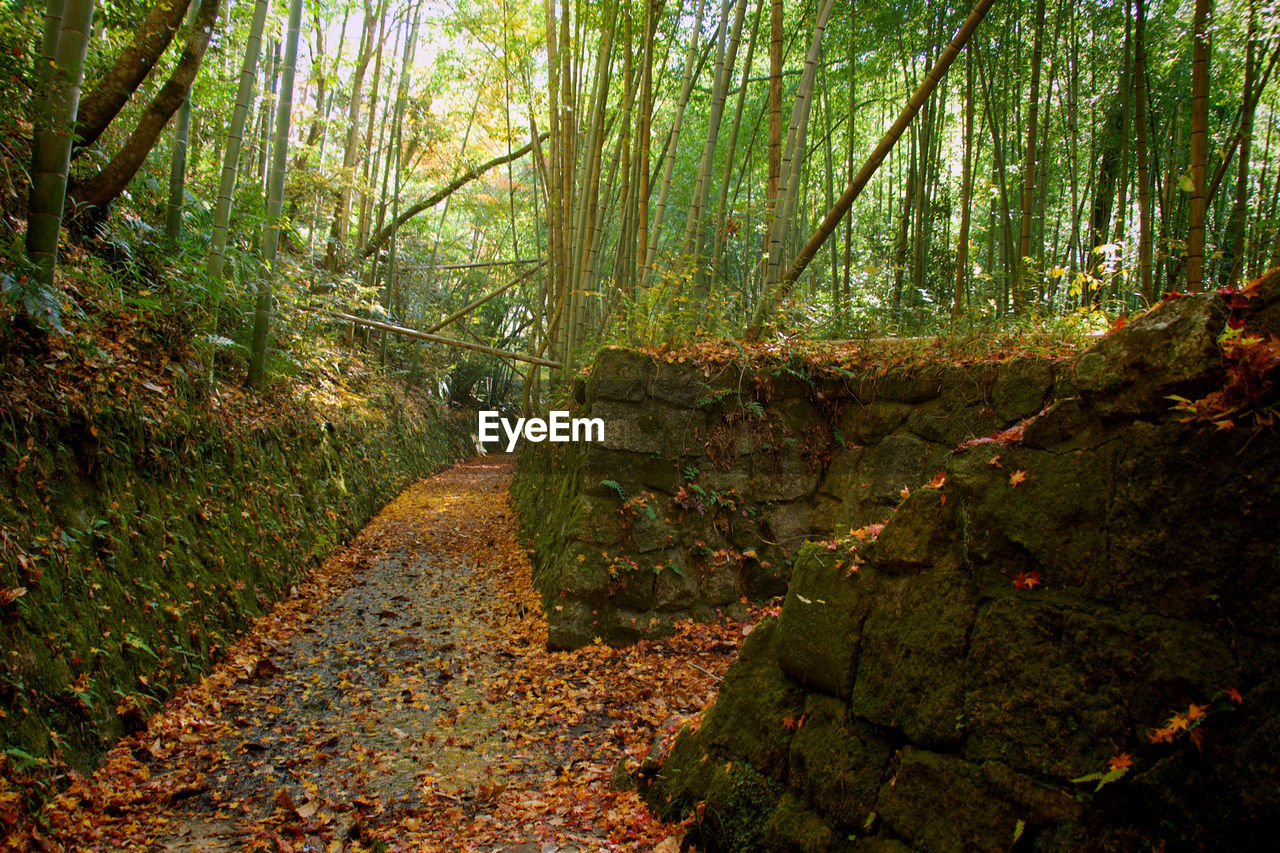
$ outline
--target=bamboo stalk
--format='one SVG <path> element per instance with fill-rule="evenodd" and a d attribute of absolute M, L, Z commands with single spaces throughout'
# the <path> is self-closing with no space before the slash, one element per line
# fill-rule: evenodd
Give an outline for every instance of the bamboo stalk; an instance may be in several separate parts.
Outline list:
<path fill-rule="evenodd" d="M 511 352 L 481 344 L 449 338 L 387 323 L 380 322 L 326 309 L 308 308 L 306 310 L 343 320 L 358 325 L 421 340 L 490 354 L 536 365 L 558 369 L 562 367 L 561 363 L 524 354 Z"/>
<path fill-rule="evenodd" d="M 530 278 L 539 271 L 546 262 L 544 260 L 539 262 L 538 266 L 532 268 L 506 283 L 475 300 L 427 329 L 425 333 L 433 333 L 465 315 L 510 289 L 519 283 Z"/>
<path fill-rule="evenodd" d="M 785 299 L 797 280 L 854 202 L 954 61 L 996 0 L 980 0 L 901 112 L 840 198 L 801 250 L 792 266 L 773 289 L 760 300 L 746 333 L 747 341 L 757 340 L 765 319 L 775 306 Z"/>

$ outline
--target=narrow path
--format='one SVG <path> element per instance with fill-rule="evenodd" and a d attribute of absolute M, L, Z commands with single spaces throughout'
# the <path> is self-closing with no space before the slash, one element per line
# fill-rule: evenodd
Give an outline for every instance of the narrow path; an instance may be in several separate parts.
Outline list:
<path fill-rule="evenodd" d="M 613 790 L 613 771 L 623 756 L 641 757 L 653 742 L 705 707 L 744 634 L 741 625 L 685 626 L 670 640 L 618 651 L 599 644 L 573 653 L 550 653 L 526 554 L 517 542 L 507 496 L 512 459 L 496 455 L 457 466 L 407 489 L 346 548 L 262 620 L 208 677 L 177 695 L 141 734 L 121 743 L 91 779 L 80 779 L 44 813 L 52 832 L 50 849 L 213 851 L 483 850 L 528 853 L 579 850 L 675 850 L 682 829 L 655 822 L 634 794 Z"/>

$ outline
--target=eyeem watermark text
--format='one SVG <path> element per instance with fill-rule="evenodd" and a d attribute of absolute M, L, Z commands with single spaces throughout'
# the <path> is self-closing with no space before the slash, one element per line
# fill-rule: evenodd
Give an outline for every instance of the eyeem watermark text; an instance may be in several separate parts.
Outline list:
<path fill-rule="evenodd" d="M 500 442 L 499 426 L 506 436 L 506 452 L 512 452 L 521 436 L 532 443 L 547 440 L 554 442 L 602 441 L 604 437 L 604 422 L 602 418 L 571 418 L 568 411 L 556 410 L 549 412 L 549 418 L 517 418 L 513 424 L 511 420 L 500 416 L 499 412 L 490 410 L 478 412 L 478 439 L 482 442 Z"/>

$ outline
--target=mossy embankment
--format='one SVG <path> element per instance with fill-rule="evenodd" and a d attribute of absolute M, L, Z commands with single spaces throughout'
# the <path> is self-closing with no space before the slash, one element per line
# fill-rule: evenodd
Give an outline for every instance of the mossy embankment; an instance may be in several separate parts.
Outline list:
<path fill-rule="evenodd" d="M 0 392 L 0 693 L 0 733 L 9 763 L 26 770 L 56 762 L 89 767 L 111 739 L 142 724 L 179 683 L 197 678 L 246 623 L 269 607 L 408 483 L 465 455 L 467 424 L 368 372 L 354 353 L 318 347 L 302 374 L 259 394 L 224 381 L 189 341 L 194 336 L 134 317 L 118 319 L 80 337 L 17 336 L 6 342 Z"/>
<path fill-rule="evenodd" d="M 1280 566 L 1280 447 L 1276 439 L 1280 369 L 1280 269 L 1241 291 L 1173 297 L 1094 343 L 1058 376 L 1045 405 L 1012 428 L 959 442 L 927 484 L 906 489 L 883 522 L 848 531 L 842 523 L 799 548 L 778 617 L 756 624 L 706 715 L 630 770 L 660 818 L 691 822 L 691 843 L 710 851 L 1266 850 L 1280 827 L 1280 790 L 1274 744 L 1280 725 L 1280 598 L 1274 581 Z M 860 472 L 842 500 L 849 506 L 864 481 Z"/>

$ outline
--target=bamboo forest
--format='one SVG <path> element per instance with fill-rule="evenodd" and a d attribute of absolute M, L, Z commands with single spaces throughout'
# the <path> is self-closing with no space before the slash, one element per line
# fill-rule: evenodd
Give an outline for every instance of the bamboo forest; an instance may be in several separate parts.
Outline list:
<path fill-rule="evenodd" d="M 1265 850 L 1280 832 L 1280 440 L 1280 7 L 1267 0 L 0 0 L 0 846 L 19 851 L 1108 851 Z"/>

